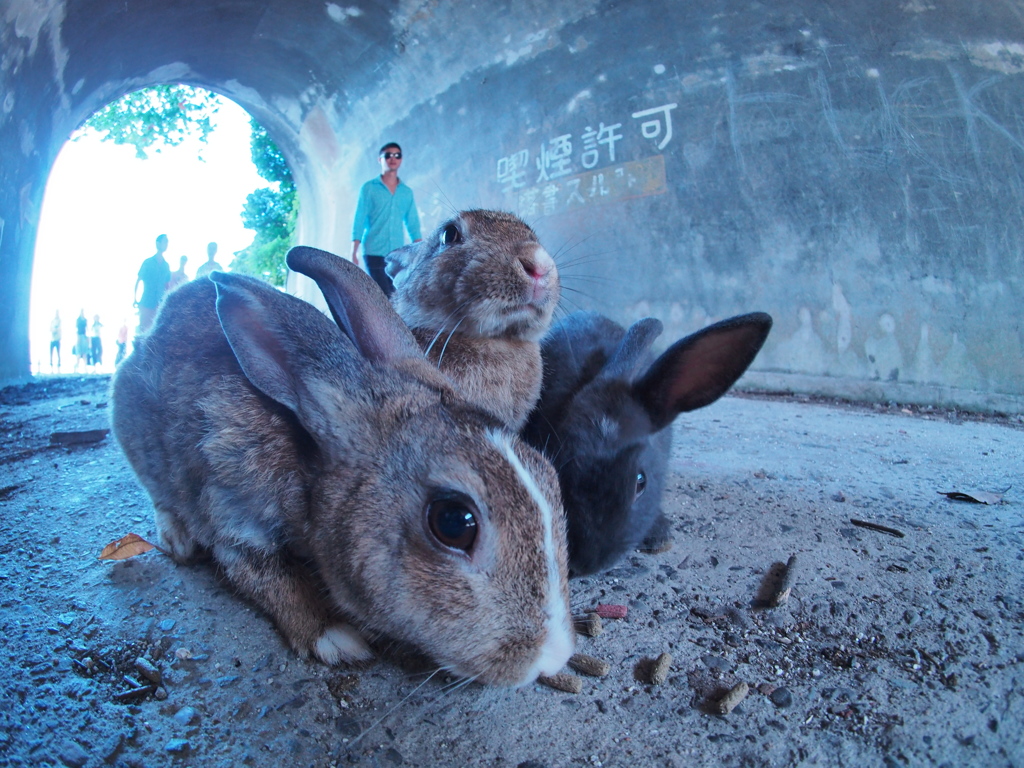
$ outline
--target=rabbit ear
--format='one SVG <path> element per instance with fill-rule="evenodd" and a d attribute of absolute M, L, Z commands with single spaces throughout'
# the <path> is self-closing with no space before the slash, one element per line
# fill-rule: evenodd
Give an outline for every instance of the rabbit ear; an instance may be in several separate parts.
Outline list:
<path fill-rule="evenodd" d="M 249 381 L 265 394 L 297 413 L 299 406 L 297 367 L 289 350 L 291 343 L 289 329 L 294 324 L 288 322 L 289 308 L 285 305 L 290 298 L 261 282 L 254 279 L 228 273 L 214 272 L 210 276 L 216 285 L 217 293 L 216 311 L 226 337 L 238 362 Z"/>
<path fill-rule="evenodd" d="M 612 379 L 631 380 L 635 371 L 652 343 L 661 333 L 663 329 L 663 324 L 655 318 L 648 317 L 640 320 L 635 323 L 628 329 L 615 350 L 611 355 L 599 374 L 599 378 Z"/>
<path fill-rule="evenodd" d="M 655 431 L 665 427 L 680 413 L 695 410 L 710 404 L 723 395 L 747 369 L 764 343 L 772 324 L 772 318 L 764 313 L 752 313 L 721 321 L 678 341 L 659 357 L 633 387 L 634 396 L 642 403 L 652 419 Z"/>
<path fill-rule="evenodd" d="M 295 246 L 288 252 L 286 259 L 289 268 L 311 277 L 319 286 L 337 324 L 349 337 L 363 356 L 372 362 L 391 363 L 407 358 L 423 359 L 423 355 L 411 332 L 395 311 L 377 284 L 365 273 L 351 262 L 322 250 L 304 246 Z"/>

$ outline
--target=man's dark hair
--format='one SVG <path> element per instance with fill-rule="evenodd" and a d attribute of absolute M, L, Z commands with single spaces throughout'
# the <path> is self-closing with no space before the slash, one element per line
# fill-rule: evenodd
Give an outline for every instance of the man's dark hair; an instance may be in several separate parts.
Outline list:
<path fill-rule="evenodd" d="M 384 154 L 388 150 L 392 148 L 396 149 L 398 152 L 402 152 L 400 145 L 394 142 L 390 142 L 381 147 L 378 154 L 379 156 Z"/>

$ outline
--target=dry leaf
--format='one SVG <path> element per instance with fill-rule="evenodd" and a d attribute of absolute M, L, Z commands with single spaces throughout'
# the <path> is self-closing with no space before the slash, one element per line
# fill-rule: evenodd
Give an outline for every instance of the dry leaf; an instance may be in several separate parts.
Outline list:
<path fill-rule="evenodd" d="M 120 539 L 107 545 L 98 557 L 102 560 L 124 560 L 144 553 L 156 548 L 156 546 L 134 533 L 130 533 Z"/>
<path fill-rule="evenodd" d="M 1002 493 L 995 493 L 979 491 L 973 491 L 969 493 L 957 491 L 949 492 L 937 492 L 954 500 L 964 501 L 989 505 L 1002 503 L 1003 498 Z"/>

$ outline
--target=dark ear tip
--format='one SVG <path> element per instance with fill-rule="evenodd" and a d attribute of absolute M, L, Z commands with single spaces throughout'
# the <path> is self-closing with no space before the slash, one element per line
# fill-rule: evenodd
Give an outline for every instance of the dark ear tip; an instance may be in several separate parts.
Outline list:
<path fill-rule="evenodd" d="M 762 312 L 754 313 L 756 321 L 762 328 L 762 340 L 766 339 L 773 325 L 773 319 L 769 314 Z"/>
<path fill-rule="evenodd" d="M 773 318 L 768 313 L 762 312 L 754 312 L 734 317 L 725 321 L 727 323 L 738 326 L 749 326 L 756 329 L 759 333 L 761 344 L 766 339 L 773 325 Z"/>
<path fill-rule="evenodd" d="M 337 255 L 313 247 L 300 245 L 292 247 L 286 255 L 286 264 L 292 270 L 308 275 L 311 270 L 315 269 L 317 264 L 326 261 L 336 260 L 343 261 Z"/>
<path fill-rule="evenodd" d="M 209 278 L 215 285 L 219 297 L 226 290 L 237 288 L 244 279 L 240 275 L 218 271 L 214 271 L 209 274 Z"/>
<path fill-rule="evenodd" d="M 650 333 L 654 336 L 660 335 L 664 328 L 663 324 L 659 319 L 652 317 L 645 317 L 635 322 L 632 327 L 639 332 Z"/>

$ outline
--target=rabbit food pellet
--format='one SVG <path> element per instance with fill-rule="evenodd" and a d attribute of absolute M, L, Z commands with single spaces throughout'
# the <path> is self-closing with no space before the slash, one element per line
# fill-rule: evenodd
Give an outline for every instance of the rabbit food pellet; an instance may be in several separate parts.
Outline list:
<path fill-rule="evenodd" d="M 670 653 L 661 653 L 657 658 L 651 668 L 650 673 L 650 682 L 655 685 L 663 685 L 667 679 L 673 659 Z"/>
<path fill-rule="evenodd" d="M 590 676 L 602 677 L 608 674 L 610 670 L 610 664 L 604 660 L 580 653 L 576 653 L 570 659 L 568 663 L 571 668 L 577 672 Z"/>
<path fill-rule="evenodd" d="M 602 619 L 623 619 L 626 617 L 628 610 L 627 606 L 614 604 L 598 604 L 595 611 Z"/>
<path fill-rule="evenodd" d="M 575 631 L 579 634 L 591 637 L 595 637 L 601 634 L 603 630 L 602 618 L 595 612 L 589 612 L 581 616 L 577 616 L 573 617 L 573 623 Z"/>
<path fill-rule="evenodd" d="M 582 679 L 576 676 L 568 673 L 559 673 L 552 676 L 538 676 L 538 682 L 554 689 L 565 692 L 575 694 L 579 694 L 582 690 Z"/>
<path fill-rule="evenodd" d="M 790 596 L 796 573 L 797 558 L 794 554 L 788 560 L 786 564 L 784 573 L 782 575 L 774 593 L 768 602 L 771 607 L 778 607 L 784 605 L 788 600 Z"/>
<path fill-rule="evenodd" d="M 747 682 L 740 682 L 731 689 L 717 702 L 716 711 L 722 715 L 728 715 L 739 705 L 748 694 L 749 688 Z"/>

